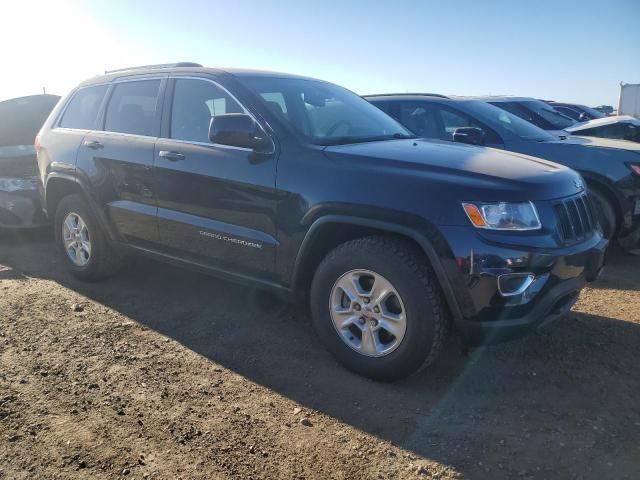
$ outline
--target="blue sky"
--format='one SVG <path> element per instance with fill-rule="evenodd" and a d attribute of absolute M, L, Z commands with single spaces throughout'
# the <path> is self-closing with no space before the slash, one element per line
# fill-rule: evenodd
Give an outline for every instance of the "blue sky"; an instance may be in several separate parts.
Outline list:
<path fill-rule="evenodd" d="M 64 3 L 24 1 L 10 7 L 7 17 L 15 17 L 15 31 L 0 34 L 14 49 L 1 49 L 0 60 L 23 68 L 11 68 L 8 79 L 0 84 L 0 99 L 37 92 L 45 85 L 51 93 L 62 93 L 82 80 L 106 69 L 132 65 L 187 60 L 214 66 L 258 68 L 302 74 L 335 82 L 360 93 L 421 91 L 465 95 L 488 94 L 511 94 L 585 103 L 590 105 L 617 104 L 620 81 L 640 83 L 640 0 L 524 1 L 484 0 L 379 2 L 326 0 L 319 2 L 273 0 L 205 1 L 69 1 Z M 30 22 L 31 38 L 17 42 L 2 35 L 15 35 Z M 41 12 L 34 21 L 33 11 Z"/>

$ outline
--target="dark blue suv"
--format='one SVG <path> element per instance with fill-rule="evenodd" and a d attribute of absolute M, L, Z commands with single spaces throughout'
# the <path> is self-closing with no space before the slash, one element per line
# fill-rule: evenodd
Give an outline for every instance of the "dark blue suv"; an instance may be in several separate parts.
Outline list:
<path fill-rule="evenodd" d="M 373 378 L 389 380 L 405 376 L 430 363 L 441 350 L 450 323 L 456 326 L 468 342 L 495 341 L 517 336 L 568 311 L 584 285 L 600 273 L 606 243 L 594 219 L 581 177 L 566 167 L 542 160 L 479 147 L 423 140 L 352 92 L 326 82 L 296 76 L 255 71 L 211 69 L 189 64 L 120 70 L 82 83 L 59 104 L 39 133 L 37 144 L 43 203 L 54 224 L 56 240 L 66 264 L 77 277 L 93 280 L 114 272 L 128 253 L 139 253 L 274 290 L 286 296 L 308 298 L 316 332 L 333 354 L 352 370 Z"/>

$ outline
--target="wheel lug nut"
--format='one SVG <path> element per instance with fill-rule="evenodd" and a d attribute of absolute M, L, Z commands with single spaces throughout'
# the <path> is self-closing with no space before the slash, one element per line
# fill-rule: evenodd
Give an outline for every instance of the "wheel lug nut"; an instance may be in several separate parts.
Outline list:
<path fill-rule="evenodd" d="M 378 325 L 378 321 L 375 319 L 371 319 L 371 324 L 374 328 L 375 327 Z"/>
<path fill-rule="evenodd" d="M 359 311 L 361 310 L 361 307 L 357 302 L 354 306 L 354 310 Z"/>
<path fill-rule="evenodd" d="M 358 320 L 358 321 L 360 325 L 364 325 L 365 324 L 365 320 L 364 317 L 360 317 Z"/>
<path fill-rule="evenodd" d="M 368 304 L 370 301 L 371 300 L 367 297 L 366 297 L 363 299 L 365 304 Z"/>
<path fill-rule="evenodd" d="M 374 306 L 374 312 L 376 313 L 380 313 L 380 308 L 376 306 L 375 308 Z"/>

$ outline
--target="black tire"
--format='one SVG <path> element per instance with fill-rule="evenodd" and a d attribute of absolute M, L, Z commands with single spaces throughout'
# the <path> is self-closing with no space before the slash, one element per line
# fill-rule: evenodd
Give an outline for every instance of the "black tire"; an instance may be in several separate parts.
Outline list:
<path fill-rule="evenodd" d="M 359 374 L 376 380 L 387 381 L 397 380 L 412 374 L 432 363 L 442 349 L 448 328 L 447 312 L 434 274 L 419 250 L 411 244 L 398 239 L 374 236 L 357 239 L 342 244 L 329 253 L 316 270 L 311 287 L 311 308 L 314 327 L 318 335 L 330 352 L 347 368 Z M 329 305 L 332 289 L 336 282 L 344 273 L 360 269 L 366 269 L 381 275 L 390 282 L 399 294 L 404 304 L 406 320 L 406 331 L 397 348 L 384 356 L 372 357 L 359 353 L 344 342 L 334 326 Z"/>
<path fill-rule="evenodd" d="M 91 281 L 103 279 L 113 274 L 121 267 L 122 261 L 121 255 L 108 241 L 103 230 L 91 210 L 86 204 L 86 200 L 81 195 L 73 194 L 63 198 L 57 206 L 54 223 L 54 229 L 55 241 L 61 253 L 63 260 L 73 275 L 83 280 Z M 90 236 L 91 246 L 91 252 L 87 264 L 82 266 L 75 265 L 65 250 L 63 235 L 63 225 L 67 215 L 72 212 L 78 214 L 86 225 Z"/>
<path fill-rule="evenodd" d="M 615 210 L 613 206 L 606 196 L 595 189 L 591 189 L 589 193 L 596 217 L 600 224 L 605 238 L 610 239 L 614 238 L 617 231 L 617 220 Z"/>

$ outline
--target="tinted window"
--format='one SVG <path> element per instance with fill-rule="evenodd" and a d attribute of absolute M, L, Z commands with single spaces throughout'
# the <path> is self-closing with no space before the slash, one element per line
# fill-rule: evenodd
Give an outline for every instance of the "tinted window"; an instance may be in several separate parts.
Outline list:
<path fill-rule="evenodd" d="M 468 115 L 460 111 L 446 108 L 441 106 L 441 118 L 445 132 L 446 140 L 453 140 L 453 134 L 457 128 L 469 127 L 479 128 L 485 132 L 485 144 L 498 144 L 503 143 L 501 139 L 494 131 Z"/>
<path fill-rule="evenodd" d="M 639 129 L 633 125 L 624 123 L 614 123 L 616 124 L 605 125 L 603 126 L 584 129 L 573 132 L 575 135 L 586 136 L 591 136 L 617 139 L 632 140 L 636 140 L 640 134 L 640 129 Z"/>
<path fill-rule="evenodd" d="M 175 85 L 172 109 L 170 138 L 188 141 L 209 142 L 209 126 L 211 118 L 216 115 L 231 113 L 242 113 L 243 110 L 240 105 L 221 88 L 208 81 L 193 79 L 177 79 Z"/>
<path fill-rule="evenodd" d="M 573 119 L 574 120 L 578 121 L 581 113 L 573 109 L 566 107 L 558 106 L 554 106 L 555 109 L 561 113 Z"/>
<path fill-rule="evenodd" d="M 99 85 L 101 86 L 89 87 L 78 90 L 73 96 L 65 110 L 59 125 L 66 128 L 94 129 L 98 111 L 108 87 L 107 85 Z"/>
<path fill-rule="evenodd" d="M 115 132 L 151 136 L 156 109 L 160 80 L 147 80 L 143 81 L 135 81 L 117 84 L 110 99 L 106 115 L 105 130 Z"/>
<path fill-rule="evenodd" d="M 402 102 L 400 106 L 399 117 L 400 122 L 414 133 L 425 138 L 434 138 L 444 140 L 451 140 L 451 137 L 447 137 L 446 133 L 438 114 L 437 106 L 423 102 Z"/>
<path fill-rule="evenodd" d="M 545 141 L 553 141 L 558 139 L 542 129 L 533 124 L 526 121 L 521 118 L 502 109 L 480 100 L 470 100 L 461 102 L 464 105 L 465 111 L 469 111 L 478 119 L 501 133 L 506 130 L 522 139 L 528 140 Z"/>
<path fill-rule="evenodd" d="M 571 126 L 576 123 L 571 119 L 557 111 L 552 107 L 540 101 L 515 101 L 513 102 L 492 102 L 493 104 L 510 112 L 537 126 L 546 130 L 561 130 Z"/>

